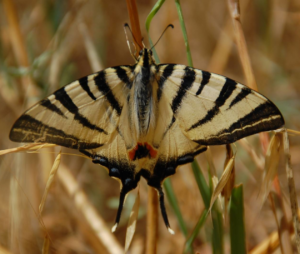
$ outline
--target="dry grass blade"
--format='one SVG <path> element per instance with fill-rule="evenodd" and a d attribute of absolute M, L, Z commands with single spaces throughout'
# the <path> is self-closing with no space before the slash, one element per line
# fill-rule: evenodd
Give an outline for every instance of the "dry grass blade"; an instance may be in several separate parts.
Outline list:
<path fill-rule="evenodd" d="M 272 253 L 279 247 L 280 243 L 280 241 L 278 231 L 275 231 L 272 233 L 264 240 L 258 245 L 253 248 L 249 253 L 250 254 L 267 254 Z M 293 228 L 293 223 L 290 221 L 288 225 L 289 232 L 290 236 L 292 236 L 294 231 Z M 298 215 L 300 214 L 300 210 L 298 210 Z"/>
<path fill-rule="evenodd" d="M 135 202 L 131 212 L 130 217 L 128 223 L 126 234 L 125 245 L 125 253 L 127 252 L 129 248 L 133 238 L 136 228 L 136 224 L 138 219 L 138 215 L 140 203 L 140 197 L 139 188 L 138 188 Z"/>
<path fill-rule="evenodd" d="M 24 39 L 22 35 L 17 15 L 17 12 L 13 1 L 9 0 L 4 0 L 3 5 L 7 19 L 9 25 L 10 39 L 14 53 L 14 55 L 20 67 L 29 67 L 29 62 Z M 22 87 L 20 87 L 20 90 L 26 93 L 19 93 L 20 96 L 24 96 L 24 94 L 28 95 L 30 97 L 34 97 L 38 95 L 38 92 L 31 77 L 28 75 L 21 77 Z"/>
<path fill-rule="evenodd" d="M 289 147 L 289 142 L 288 135 L 287 131 L 283 131 L 283 142 L 284 150 L 286 161 L 286 172 L 288 180 L 289 191 L 290 197 L 291 207 L 293 219 L 294 228 L 295 232 L 295 240 L 298 253 L 300 253 L 300 224 L 298 214 L 297 215 L 298 207 L 297 196 L 295 186 L 293 171 L 291 167 L 291 157 Z"/>
<path fill-rule="evenodd" d="M 9 32 L 10 30 L 10 35 L 12 46 L 13 51 L 19 65 L 22 66 L 27 66 L 30 64 L 29 63 L 25 47 L 24 39 L 21 32 L 18 20 L 16 9 L 14 5 L 13 1 L 7 0 L 3 0 L 3 6 L 7 17 L 8 23 L 10 27 Z"/>
<path fill-rule="evenodd" d="M 60 164 L 61 158 L 61 153 L 60 151 L 56 158 L 51 169 L 46 186 L 41 202 L 39 206 L 39 210 L 40 214 L 42 213 L 47 196 L 50 188 L 53 182 L 57 171 Z"/>
<path fill-rule="evenodd" d="M 234 156 L 230 158 L 226 166 L 218 183 L 216 187 L 215 187 L 211 198 L 209 210 L 211 210 L 212 207 L 215 201 L 226 185 L 230 179 L 232 172 L 232 171 L 234 167 L 234 162 L 235 158 Z"/>
<path fill-rule="evenodd" d="M 246 151 L 252 159 L 255 164 L 258 168 L 258 169 L 263 170 L 264 166 L 264 159 L 263 157 L 258 155 L 255 150 L 249 143 L 246 138 L 244 138 L 238 141 L 238 142 Z"/>
<path fill-rule="evenodd" d="M 96 72 L 103 69 L 103 65 L 100 60 L 98 56 L 97 51 L 90 36 L 88 29 L 84 22 L 80 22 L 79 25 L 79 30 L 82 36 L 89 61 L 91 65 L 93 72 Z"/>
<path fill-rule="evenodd" d="M 93 233 L 87 235 L 86 238 L 91 244 L 98 253 L 103 253 L 103 247 L 106 249 L 107 253 L 116 254 L 120 254 L 124 252 L 118 241 L 107 226 L 105 222 L 98 214 L 95 208 L 89 201 L 86 195 L 80 187 L 76 180 L 65 165 L 61 163 L 60 169 L 57 173 L 58 178 L 64 187 L 69 195 L 73 200 L 76 208 L 82 215 L 84 219 L 79 221 L 79 223 L 82 223 L 85 228 L 89 228 Z"/>
<path fill-rule="evenodd" d="M 225 219 L 226 223 L 228 220 L 227 211 L 228 203 L 230 199 L 235 180 L 235 168 L 233 163 L 233 167 L 227 183 L 226 183 L 222 192 L 222 196 L 223 195 L 225 200 L 224 201 L 225 205 L 224 206 L 225 215 Z M 230 160 L 233 156 L 233 152 L 231 146 L 232 145 L 226 145 L 226 151 L 227 151 L 226 155 L 226 159 L 224 165 L 224 172 L 226 168 Z"/>
<path fill-rule="evenodd" d="M 300 135 L 300 131 L 296 131 L 291 129 L 286 129 L 287 132 L 292 134 L 299 135 Z"/>
<path fill-rule="evenodd" d="M 269 235 L 269 237 L 262 242 L 257 246 L 248 253 L 250 254 L 265 254 L 272 253 L 277 249 L 279 245 L 279 241 L 278 232 L 273 232 L 273 233 Z"/>
<path fill-rule="evenodd" d="M 146 233 L 147 231 L 146 246 L 146 254 L 155 254 L 156 252 L 157 245 L 158 227 L 158 198 L 157 191 L 153 188 L 152 187 L 148 187 L 148 197 L 147 222 L 147 226 Z"/>
<path fill-rule="evenodd" d="M 228 0 L 227 4 L 228 2 L 229 11 L 231 15 L 233 22 L 235 33 L 235 39 L 241 60 L 245 76 L 247 81 L 247 85 L 251 87 L 252 89 L 257 90 L 257 86 L 251 65 L 250 58 L 247 49 L 247 47 L 244 35 L 241 24 L 240 18 L 240 14 L 239 1 L 237 0 Z M 260 139 L 263 146 L 263 147 L 267 147 L 268 141 L 267 135 L 263 133 L 261 134 L 260 135 Z"/>
<path fill-rule="evenodd" d="M 283 206 L 283 201 L 282 196 L 277 193 L 273 192 L 272 192 L 268 195 L 271 205 L 272 209 L 275 219 L 277 225 L 277 229 L 279 237 L 279 241 L 281 252 L 281 253 L 288 254 L 292 254 L 293 252 L 292 248 L 293 250 L 290 234 L 289 232 L 291 227 L 287 220 L 287 218 L 284 205 Z M 275 181 L 276 183 L 276 179 L 279 180 L 276 177 Z"/>
<path fill-rule="evenodd" d="M 232 39 L 228 33 L 229 33 L 231 26 L 231 21 L 232 20 L 228 19 L 225 24 L 224 28 L 222 29 L 221 34 L 218 40 L 217 39 L 217 44 L 215 48 L 207 69 L 212 71 L 213 72 L 221 74 L 224 70 L 229 59 L 233 43 L 232 44 Z"/>
<path fill-rule="evenodd" d="M 277 173 L 277 170 L 280 156 L 281 136 L 282 134 L 277 132 L 272 138 L 269 144 L 266 155 L 265 159 L 265 163 L 263 181 L 261 185 L 261 187 L 259 195 L 259 199 L 262 204 L 265 201 L 266 197 L 269 193 L 271 186 L 273 180 Z"/>
<path fill-rule="evenodd" d="M 251 63 L 247 48 L 247 46 L 240 19 L 240 11 L 239 0 L 227 0 L 229 11 L 232 18 L 234 28 L 235 40 L 241 61 L 245 77 L 246 77 L 246 84 L 251 88 L 257 91 L 258 90 L 257 85 L 251 65 Z M 265 152 L 267 150 L 268 144 L 269 142 L 267 133 L 260 133 L 259 135 L 261 144 Z"/>
<path fill-rule="evenodd" d="M 53 144 L 45 144 L 33 143 L 31 144 L 26 145 L 19 147 L 13 148 L 2 150 L 0 152 L 0 157 L 1 155 L 5 155 L 7 154 L 19 152 L 30 151 L 38 150 L 42 148 L 47 148 L 57 146 Z"/>
<path fill-rule="evenodd" d="M 6 249 L 1 246 L 0 247 L 0 254 L 11 254 L 11 252 L 10 252 Z"/>
<path fill-rule="evenodd" d="M 50 240 L 48 236 L 45 236 L 44 241 L 42 252 L 42 254 L 47 254 L 49 253 L 50 245 Z"/>
<path fill-rule="evenodd" d="M 205 153 L 205 157 L 208 163 L 210 171 L 212 175 L 212 176 L 216 176 L 216 171 L 214 163 L 213 164 L 212 153 L 210 147 L 208 146 L 206 151 Z"/>
<path fill-rule="evenodd" d="M 247 47 L 244 35 L 241 24 L 240 18 L 240 14 L 239 1 L 237 0 L 228 0 L 228 5 L 229 9 L 233 22 L 235 33 L 235 39 L 241 60 L 241 62 L 243 66 L 244 73 L 247 81 L 248 87 L 249 85 L 252 89 L 257 90 L 257 85 L 254 77 L 253 72 L 250 61 L 250 58 L 247 49 Z"/>

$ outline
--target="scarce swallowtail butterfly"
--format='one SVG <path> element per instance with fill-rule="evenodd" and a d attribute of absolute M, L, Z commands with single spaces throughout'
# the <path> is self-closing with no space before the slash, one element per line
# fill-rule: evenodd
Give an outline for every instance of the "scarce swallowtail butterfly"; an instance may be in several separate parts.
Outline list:
<path fill-rule="evenodd" d="M 149 49 L 143 48 L 140 52 L 135 64 L 108 68 L 96 73 L 80 79 L 58 90 L 26 111 L 14 124 L 10 133 L 10 140 L 18 142 L 28 142 L 51 143 L 75 149 L 91 158 L 93 162 L 106 167 L 111 177 L 119 179 L 122 184 L 119 207 L 117 212 L 115 229 L 119 222 L 125 197 L 128 192 L 136 188 L 141 177 L 145 178 L 149 185 L 155 188 L 158 192 L 161 211 L 165 224 L 171 233 L 165 207 L 162 186 L 164 179 L 176 173 L 177 166 L 191 162 L 196 155 L 205 151 L 207 146 L 228 144 L 242 138 L 259 132 L 277 129 L 284 125 L 284 120 L 280 112 L 274 104 L 264 96 L 233 80 L 226 77 L 178 64 L 156 64 Z"/>

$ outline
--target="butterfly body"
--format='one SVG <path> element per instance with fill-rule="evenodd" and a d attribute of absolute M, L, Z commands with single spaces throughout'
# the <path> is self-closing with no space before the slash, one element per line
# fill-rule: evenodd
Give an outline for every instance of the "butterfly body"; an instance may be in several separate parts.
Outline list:
<path fill-rule="evenodd" d="M 155 119 L 156 115 L 155 108 L 155 100 L 153 92 L 157 88 L 153 86 L 154 76 L 153 70 L 155 70 L 153 63 L 149 57 L 147 50 L 143 50 L 138 62 L 134 71 L 135 76 L 133 82 L 133 99 L 131 103 L 133 110 L 130 112 L 134 115 L 133 120 L 135 126 L 136 132 L 138 138 L 146 136 L 149 133 L 150 123 L 153 127 L 155 124 Z"/>
<path fill-rule="evenodd" d="M 98 163 L 107 168 L 110 176 L 119 179 L 122 185 L 120 196 L 120 203 L 117 215 L 116 226 L 119 221 L 125 197 L 128 192 L 136 187 L 141 177 L 145 178 L 150 186 L 156 188 L 159 194 L 161 210 L 165 224 L 169 229 L 169 224 L 164 205 L 162 187 L 162 183 L 165 178 L 175 173 L 177 166 L 193 161 L 194 156 L 206 150 L 207 145 L 219 145 L 231 143 L 241 138 L 260 132 L 280 128 L 284 123 L 282 115 L 273 103 L 260 94 L 226 77 L 182 65 L 172 64 L 163 64 L 157 65 L 153 59 L 151 50 L 144 48 L 134 65 L 111 67 L 99 72 L 80 79 L 58 90 L 26 111 L 16 122 L 10 131 L 10 139 L 19 142 L 36 142 L 53 143 L 78 150 L 91 158 L 94 163 Z"/>

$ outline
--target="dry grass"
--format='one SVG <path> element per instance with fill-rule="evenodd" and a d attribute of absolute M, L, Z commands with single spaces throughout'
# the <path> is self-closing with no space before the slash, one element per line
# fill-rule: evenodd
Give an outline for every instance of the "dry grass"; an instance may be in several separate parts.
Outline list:
<path fill-rule="evenodd" d="M 125 1 L 91 1 L 77 0 L 63 1 L 3 0 L 0 4 L 1 17 L 0 58 L 1 63 L 0 90 L 1 135 L 0 150 L 16 147 L 8 138 L 9 131 L 16 118 L 29 106 L 61 86 L 97 70 L 111 66 L 134 63 L 127 46 L 122 24 L 129 21 Z M 119 184 L 108 176 L 106 170 L 81 157 L 63 154 L 76 152 L 63 148 L 61 163 L 51 186 L 41 216 L 38 211 L 53 163 L 60 148 L 40 149 L 38 153 L 16 153 L 0 156 L 0 253 L 60 253 L 122 253 L 125 243 L 126 227 L 135 198 L 135 190 L 127 199 L 120 226 L 113 235 L 110 230 L 114 223 Z M 299 130 L 299 122 L 300 36 L 297 30 L 300 24 L 300 3 L 292 0 L 267 2 L 242 0 L 240 4 L 240 21 L 248 51 L 253 74 L 259 91 L 271 99 L 283 113 L 287 128 Z M 291 211 L 288 196 L 288 184 L 282 152 L 279 156 L 278 172 L 270 187 L 273 194 L 261 205 L 258 199 L 258 194 L 261 188 L 266 147 L 265 137 L 256 135 L 233 146 L 235 157 L 235 183 L 244 183 L 244 190 L 247 246 L 251 253 L 272 253 L 258 248 L 260 243 L 276 252 L 292 253 L 290 236 L 285 232 L 291 232 Z M 254 80 L 243 73 L 244 55 L 234 42 L 236 33 L 226 1 L 192 0 L 181 2 L 193 60 L 194 67 L 222 74 L 248 85 Z M 154 41 L 168 24 L 173 23 L 176 29 L 168 31 L 156 47 L 161 61 L 187 64 L 185 48 L 174 2 L 167 0 L 151 24 L 150 33 Z M 188 231 L 191 232 L 204 208 L 190 165 L 181 167 L 171 179 Z M 177 220 L 167 203 L 167 208 L 171 225 L 176 233 L 173 237 L 167 231 L 159 213 L 158 253 L 182 253 L 185 240 L 177 224 Z M 140 218 L 137 222 L 136 233 L 131 246 L 132 253 L 144 253 L 146 234 L 147 190 L 146 183 L 142 180 L 140 188 Z M 291 167 L 294 171 L 295 182 L 299 183 L 300 149 L 299 136 L 290 134 Z M 203 254 L 212 252 L 208 237 L 212 226 L 210 218 L 194 242 L 194 250 Z M 210 148 L 217 176 L 221 176 L 226 155 L 225 146 Z M 138 1 L 142 34 L 146 37 L 144 22 L 155 2 Z M 207 161 L 203 153 L 197 158 L 203 170 L 207 169 Z M 225 240 L 225 249 L 229 247 L 229 241 Z M 300 193 L 297 183 L 295 196 Z M 282 224 L 283 220 L 287 223 L 286 228 Z"/>

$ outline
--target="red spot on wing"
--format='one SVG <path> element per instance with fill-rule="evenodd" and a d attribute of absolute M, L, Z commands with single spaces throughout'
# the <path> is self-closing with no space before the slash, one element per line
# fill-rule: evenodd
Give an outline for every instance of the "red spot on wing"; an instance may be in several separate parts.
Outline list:
<path fill-rule="evenodd" d="M 149 153 L 151 157 L 151 158 L 155 158 L 157 154 L 157 152 L 152 146 L 147 143 L 145 143 L 146 146 L 149 151 Z"/>
<path fill-rule="evenodd" d="M 134 160 L 136 156 L 136 152 L 137 152 L 139 148 L 146 148 L 148 150 L 148 154 L 149 154 L 151 158 L 155 158 L 157 155 L 157 150 L 154 149 L 151 145 L 146 142 L 144 143 L 137 143 L 137 145 L 132 149 L 128 152 L 128 155 L 130 160 Z"/>
<path fill-rule="evenodd" d="M 138 149 L 138 143 L 133 149 L 128 152 L 129 158 L 131 160 L 133 160 L 135 156 L 135 154 Z"/>

